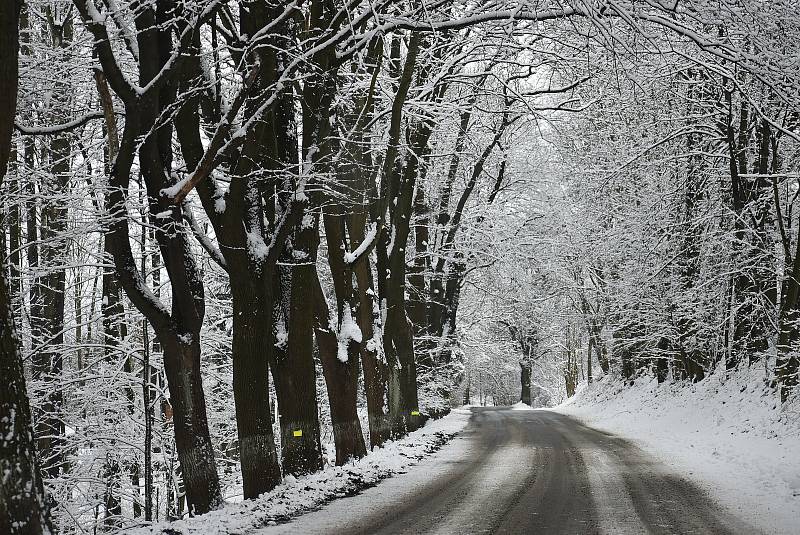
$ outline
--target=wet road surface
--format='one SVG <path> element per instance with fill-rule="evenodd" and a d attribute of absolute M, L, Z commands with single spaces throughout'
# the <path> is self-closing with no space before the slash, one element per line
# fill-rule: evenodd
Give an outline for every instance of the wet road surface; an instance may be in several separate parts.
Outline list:
<path fill-rule="evenodd" d="M 358 534 L 657 534 L 755 534 L 760 532 L 720 509 L 701 489 L 681 478 L 628 441 L 584 426 L 572 418 L 549 411 L 474 408 L 471 420 L 460 436 L 433 457 L 412 468 L 408 474 L 398 475 L 357 496 L 337 500 L 290 523 L 260 531 L 265 535 L 276 533 L 353 535 Z"/>

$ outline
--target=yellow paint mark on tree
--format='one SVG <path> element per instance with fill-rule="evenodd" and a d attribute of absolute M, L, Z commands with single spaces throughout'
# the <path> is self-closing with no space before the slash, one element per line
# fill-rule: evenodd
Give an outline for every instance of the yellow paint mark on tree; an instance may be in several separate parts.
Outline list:
<path fill-rule="evenodd" d="M 302 430 L 294 430 L 293 432 L 293 436 L 296 437 L 302 437 L 303 433 Z"/>
<path fill-rule="evenodd" d="M 413 411 L 411 411 L 411 415 L 414 416 L 419 416 L 420 414 L 420 412 L 415 410 Z"/>

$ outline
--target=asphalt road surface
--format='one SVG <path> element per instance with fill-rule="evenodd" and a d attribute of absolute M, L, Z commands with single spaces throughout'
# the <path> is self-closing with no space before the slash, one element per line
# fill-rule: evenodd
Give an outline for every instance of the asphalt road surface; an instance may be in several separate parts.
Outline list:
<path fill-rule="evenodd" d="M 702 490 L 680 477 L 629 442 L 581 425 L 576 420 L 553 412 L 496 408 L 476 408 L 467 429 L 433 458 L 422 462 L 408 473 L 390 479 L 354 497 L 337 500 L 290 523 L 263 530 L 264 534 L 280 533 L 307 534 L 615 534 L 754 534 L 760 532 L 719 508 Z"/>

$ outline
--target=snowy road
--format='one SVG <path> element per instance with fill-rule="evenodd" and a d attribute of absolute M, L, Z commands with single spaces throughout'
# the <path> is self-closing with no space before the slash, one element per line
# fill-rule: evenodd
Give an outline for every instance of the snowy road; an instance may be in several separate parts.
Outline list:
<path fill-rule="evenodd" d="M 718 508 L 700 489 L 673 474 L 635 446 L 623 440 L 586 427 L 566 416 L 546 411 L 476 408 L 470 424 L 461 435 L 434 457 L 355 497 L 341 499 L 290 523 L 261 530 L 258 534 L 408 534 L 412 533 L 453 534 L 502 533 L 506 534 L 713 534 L 732 533 L 753 534 L 759 532 Z"/>

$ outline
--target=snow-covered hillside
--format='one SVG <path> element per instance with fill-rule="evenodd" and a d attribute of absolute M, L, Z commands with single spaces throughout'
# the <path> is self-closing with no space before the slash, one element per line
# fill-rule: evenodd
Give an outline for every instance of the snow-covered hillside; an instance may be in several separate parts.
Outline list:
<path fill-rule="evenodd" d="M 800 399 L 780 406 L 775 393 L 765 385 L 763 369 L 751 368 L 727 374 L 721 371 L 698 383 L 658 383 L 650 377 L 639 378 L 630 388 L 615 377 L 606 377 L 589 386 L 584 383 L 575 396 L 552 410 L 576 417 L 587 425 L 630 439 L 684 476 L 698 483 L 723 505 L 742 518 L 773 533 L 797 534 L 800 530 Z"/>

